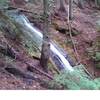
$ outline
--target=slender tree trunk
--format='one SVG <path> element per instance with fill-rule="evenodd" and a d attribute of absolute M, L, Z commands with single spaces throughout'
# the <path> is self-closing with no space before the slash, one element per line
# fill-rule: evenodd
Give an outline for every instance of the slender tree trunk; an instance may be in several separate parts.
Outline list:
<path fill-rule="evenodd" d="M 95 0 L 95 5 L 97 8 L 100 7 L 100 0 Z"/>
<path fill-rule="evenodd" d="M 56 3 L 60 6 L 58 6 L 58 10 L 65 12 L 66 12 L 66 6 L 68 2 L 68 0 L 57 0 L 58 3 Z"/>
<path fill-rule="evenodd" d="M 73 11 L 73 0 L 68 0 L 69 5 L 68 16 L 69 20 L 72 20 L 73 16 L 72 9 Z"/>
<path fill-rule="evenodd" d="M 48 0 L 43 0 L 44 8 L 44 27 L 43 38 L 43 42 L 41 56 L 41 60 L 40 61 L 41 65 L 46 72 L 48 71 L 48 62 L 50 54 L 50 40 L 48 36 L 48 28 L 49 24 L 48 17 Z"/>
<path fill-rule="evenodd" d="M 78 4 L 81 9 L 85 8 L 84 7 L 84 0 L 78 0 Z"/>

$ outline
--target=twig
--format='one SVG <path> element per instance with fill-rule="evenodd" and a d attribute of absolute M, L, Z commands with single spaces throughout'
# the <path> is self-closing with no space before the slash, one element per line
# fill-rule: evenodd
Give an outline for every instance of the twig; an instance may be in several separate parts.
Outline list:
<path fill-rule="evenodd" d="M 28 70 L 29 70 L 33 72 L 35 70 L 39 72 L 44 75 L 53 80 L 53 77 L 47 73 L 33 66 L 26 62 L 25 62 L 28 66 Z"/>
<path fill-rule="evenodd" d="M 30 11 L 25 9 L 12 6 L 10 6 L 6 8 L 2 8 L 5 10 L 9 10 L 16 9 L 20 11 L 30 13 L 34 13 Z"/>
<path fill-rule="evenodd" d="M 90 73 L 85 67 L 83 67 L 84 71 L 93 79 L 93 75 L 91 74 Z"/>
<path fill-rule="evenodd" d="M 75 54 L 78 64 L 82 63 L 81 62 L 79 58 L 78 52 L 77 51 L 76 46 L 73 39 L 71 26 L 71 21 L 69 19 L 68 25 L 69 29 L 69 33 L 73 46 L 73 47 Z"/>

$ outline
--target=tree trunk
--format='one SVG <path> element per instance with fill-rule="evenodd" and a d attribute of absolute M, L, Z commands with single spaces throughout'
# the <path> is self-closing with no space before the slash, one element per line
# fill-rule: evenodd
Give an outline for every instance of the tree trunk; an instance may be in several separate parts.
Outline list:
<path fill-rule="evenodd" d="M 50 54 L 50 41 L 48 35 L 48 28 L 49 24 L 48 17 L 48 0 L 44 0 L 43 2 L 44 6 L 44 26 L 43 39 L 42 49 L 41 54 L 41 60 L 40 61 L 41 65 L 46 72 L 48 71 L 48 62 Z"/>
<path fill-rule="evenodd" d="M 85 8 L 84 7 L 84 0 L 78 0 L 78 4 L 81 9 Z"/>
<path fill-rule="evenodd" d="M 95 0 L 95 5 L 97 8 L 100 7 L 100 0 Z"/>
<path fill-rule="evenodd" d="M 65 5 L 64 7 L 65 3 L 64 5 L 64 0 L 60 0 L 59 3 L 60 3 L 59 6 L 59 10 L 61 11 L 65 11 Z"/>
<path fill-rule="evenodd" d="M 72 20 L 73 16 L 72 12 L 73 4 L 73 0 L 69 0 L 68 3 L 69 1 L 69 9 L 68 13 L 69 15 L 68 16 L 69 20 Z"/>
<path fill-rule="evenodd" d="M 60 6 L 58 6 L 58 10 L 65 12 L 66 12 L 66 6 L 68 2 L 68 0 L 57 0 L 58 3 L 56 3 Z"/>

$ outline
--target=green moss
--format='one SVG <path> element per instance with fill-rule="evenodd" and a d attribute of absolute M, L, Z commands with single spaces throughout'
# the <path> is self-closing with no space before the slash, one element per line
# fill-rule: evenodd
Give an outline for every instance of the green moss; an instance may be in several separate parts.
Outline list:
<path fill-rule="evenodd" d="M 96 78 L 95 80 L 94 78 L 94 81 L 96 85 L 98 88 L 99 90 L 100 88 L 100 78 Z"/>
<path fill-rule="evenodd" d="M 0 0 L 0 8 L 7 6 L 8 6 L 9 0 Z"/>
<path fill-rule="evenodd" d="M 32 41 L 26 40 L 24 37 L 23 39 L 24 43 L 22 44 L 24 44 L 27 51 L 28 51 L 29 55 L 35 57 L 40 58 L 40 56 L 41 54 L 39 49 L 34 45 Z"/>
<path fill-rule="evenodd" d="M 100 62 L 97 62 L 96 64 L 96 68 L 100 68 Z"/>
<path fill-rule="evenodd" d="M 95 57 L 95 61 L 100 61 L 100 52 L 96 52 Z"/>
<path fill-rule="evenodd" d="M 89 48 L 87 48 L 88 55 L 91 59 L 92 57 L 92 59 L 94 62 L 96 68 L 100 68 L 100 36 L 97 36 L 97 37 L 93 43 L 93 45 Z"/>
<path fill-rule="evenodd" d="M 61 72 L 60 75 L 56 75 L 55 78 L 55 80 L 61 84 L 63 84 L 63 85 L 65 89 L 74 90 L 94 90 L 98 89 L 98 85 L 94 82 L 95 81 L 91 79 L 85 72 L 83 68 L 85 66 L 81 65 L 74 68 L 76 69 L 72 72 L 66 71 Z"/>

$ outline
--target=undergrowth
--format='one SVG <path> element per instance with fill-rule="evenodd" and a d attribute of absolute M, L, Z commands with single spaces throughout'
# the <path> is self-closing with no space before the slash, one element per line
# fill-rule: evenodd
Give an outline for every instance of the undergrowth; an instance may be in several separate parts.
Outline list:
<path fill-rule="evenodd" d="M 83 68 L 85 66 L 81 65 L 77 67 L 74 68 L 76 69 L 72 72 L 66 71 L 62 71 L 59 75 L 55 75 L 55 77 L 54 81 L 55 81 L 63 85 L 64 87 L 64 89 L 73 90 L 96 90 L 100 88 L 100 79 L 98 79 L 94 80 L 89 77 L 84 71 Z"/>
<path fill-rule="evenodd" d="M 0 8 L 8 6 L 9 2 L 9 0 L 0 0 Z"/>
<path fill-rule="evenodd" d="M 95 40 L 90 48 L 87 48 L 88 56 L 94 61 L 95 65 L 96 68 L 100 68 L 100 36 L 97 36 L 96 40 Z"/>

